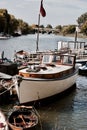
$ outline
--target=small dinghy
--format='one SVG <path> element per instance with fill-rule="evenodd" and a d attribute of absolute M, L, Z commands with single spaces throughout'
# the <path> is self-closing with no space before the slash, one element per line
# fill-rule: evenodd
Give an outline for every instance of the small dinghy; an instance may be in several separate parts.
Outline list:
<path fill-rule="evenodd" d="M 10 112 L 8 119 L 8 123 L 9 127 L 13 130 L 28 130 L 26 129 L 30 130 L 34 130 L 35 129 L 36 130 L 39 122 L 39 117 L 37 112 L 34 107 L 30 106 L 16 106 L 14 107 L 12 112 Z"/>
<path fill-rule="evenodd" d="M 2 111 L 0 109 L 0 130 L 10 130 L 8 128 L 8 124 L 6 120 L 6 118 Z"/>

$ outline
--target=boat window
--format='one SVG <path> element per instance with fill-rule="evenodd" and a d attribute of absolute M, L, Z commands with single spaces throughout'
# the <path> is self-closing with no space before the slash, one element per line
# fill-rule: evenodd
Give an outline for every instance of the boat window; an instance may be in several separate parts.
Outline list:
<path fill-rule="evenodd" d="M 73 62 L 73 57 L 69 56 L 64 56 L 63 59 L 63 64 L 71 64 L 72 66 Z"/>
<path fill-rule="evenodd" d="M 52 62 L 56 62 L 56 55 L 54 55 L 53 58 Z"/>
<path fill-rule="evenodd" d="M 42 61 L 42 63 L 51 63 L 53 59 L 53 56 L 51 55 L 44 55 Z"/>
<path fill-rule="evenodd" d="M 58 61 L 61 60 L 60 56 L 56 56 L 56 60 Z"/>

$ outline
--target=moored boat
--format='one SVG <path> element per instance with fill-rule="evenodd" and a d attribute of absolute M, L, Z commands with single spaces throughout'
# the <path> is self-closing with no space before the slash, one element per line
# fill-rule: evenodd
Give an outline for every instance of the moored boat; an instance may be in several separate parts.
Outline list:
<path fill-rule="evenodd" d="M 6 57 L 4 56 L 4 52 L 3 50 L 0 54 L 0 72 L 10 75 L 12 75 L 12 76 L 17 74 L 18 72 L 17 64 L 12 61 Z"/>
<path fill-rule="evenodd" d="M 28 52 L 24 51 L 25 50 L 21 50 L 17 52 L 15 52 L 14 57 L 14 61 L 18 66 L 18 70 L 20 70 L 22 68 L 26 68 L 28 64 L 28 62 L 33 62 L 33 61 L 37 63 L 40 63 L 40 60 L 41 52 L 35 53 L 37 52 L 30 52 L 32 53 Z"/>
<path fill-rule="evenodd" d="M 4 114 L 0 109 L 0 130 L 10 130 L 8 129 L 8 125 L 5 115 Z"/>
<path fill-rule="evenodd" d="M 65 55 L 62 54 L 68 51 L 65 51 L 62 53 L 54 51 L 54 52 L 43 53 L 39 53 L 41 54 L 40 58 L 40 62 L 41 63 L 37 64 L 34 57 L 34 60 L 27 62 L 27 64 L 26 68 L 22 69 L 19 70 L 19 74 L 22 78 L 22 80 L 19 86 L 19 100 L 20 104 L 22 104 L 30 102 L 34 102 L 51 97 L 64 91 L 70 88 L 72 88 L 70 87 L 76 83 L 76 81 L 78 73 L 76 72 L 78 72 L 75 66 L 76 55 L 70 55 L 65 54 Z M 36 53 L 34 54 L 38 54 L 39 50 L 38 44 L 39 40 L 39 34 L 40 18 L 40 14 L 45 17 L 46 15 L 46 13 L 43 7 L 43 0 L 41 0 L 40 13 L 39 11 L 38 20 L 38 29 L 37 34 L 36 49 Z M 43 13 L 44 11 L 44 15 Z"/>
<path fill-rule="evenodd" d="M 5 40 L 10 39 L 10 36 L 6 35 L 0 35 L 0 40 Z"/>
<path fill-rule="evenodd" d="M 19 90 L 19 102 L 22 103 L 35 102 L 53 96 L 62 92 L 68 89 L 73 85 L 76 83 L 77 75 L 78 75 L 77 72 L 78 72 L 76 68 L 75 67 L 75 55 L 67 55 L 69 54 L 63 55 L 59 55 L 55 53 L 52 54 L 48 53 L 43 55 L 42 63 L 38 65 L 31 65 L 27 67 L 29 68 L 22 69 L 19 71 L 19 75 L 22 76 L 22 82 L 20 83 Z"/>
<path fill-rule="evenodd" d="M 39 121 L 39 117 L 38 113 L 34 107 L 32 106 L 14 106 L 13 110 L 9 113 L 8 119 L 8 123 L 9 127 L 13 130 L 38 130 Z"/>
<path fill-rule="evenodd" d="M 78 71 L 80 72 L 78 72 L 80 76 L 81 75 L 87 76 L 87 63 L 84 65 L 80 66 Z"/>
<path fill-rule="evenodd" d="M 17 93 L 18 84 L 18 80 L 16 76 L 13 76 L 3 73 L 0 72 L 0 104 L 4 103 L 8 103 L 12 96 L 15 95 L 17 96 L 16 91 Z"/>
<path fill-rule="evenodd" d="M 65 52 L 70 53 L 77 55 L 76 56 L 76 63 L 82 63 L 82 64 L 86 63 L 87 59 L 87 49 L 86 45 L 87 47 L 86 42 L 82 41 L 58 41 L 57 46 L 58 51 L 62 53 L 67 53 Z"/>

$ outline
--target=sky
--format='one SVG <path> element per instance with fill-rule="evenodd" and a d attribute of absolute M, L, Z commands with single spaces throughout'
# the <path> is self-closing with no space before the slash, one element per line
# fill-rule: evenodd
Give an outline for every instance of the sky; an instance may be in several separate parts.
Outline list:
<path fill-rule="evenodd" d="M 54 27 L 58 25 L 68 25 L 77 24 L 77 21 L 76 21 L 78 18 L 79 17 L 83 14 L 87 12 L 87 0 L 43 0 L 43 6 L 46 12 L 46 17 L 42 17 L 41 15 L 40 20 L 40 25 L 48 26 L 46 25 L 50 24 Z M 7 9 L 9 14 L 11 14 L 15 16 L 15 18 L 20 19 L 21 19 L 26 22 L 30 25 L 34 24 L 38 24 L 38 18 L 40 7 L 41 0 L 0 0 L 0 8 L 5 9 Z"/>

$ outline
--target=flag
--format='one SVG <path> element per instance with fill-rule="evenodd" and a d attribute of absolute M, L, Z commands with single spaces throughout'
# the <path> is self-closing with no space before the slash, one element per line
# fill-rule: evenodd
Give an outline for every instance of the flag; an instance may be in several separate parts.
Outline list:
<path fill-rule="evenodd" d="M 47 16 L 46 15 L 46 12 L 43 6 L 43 0 L 41 0 L 40 12 L 43 17 Z"/>

